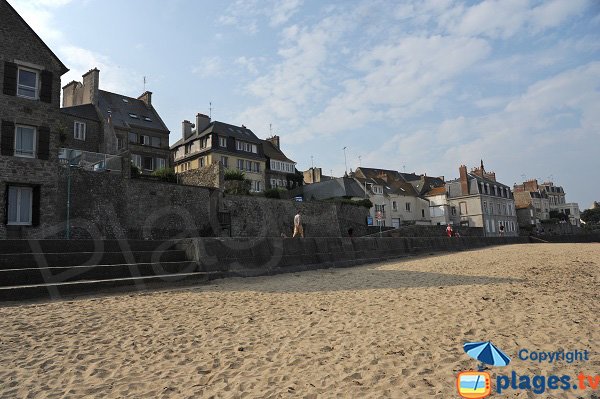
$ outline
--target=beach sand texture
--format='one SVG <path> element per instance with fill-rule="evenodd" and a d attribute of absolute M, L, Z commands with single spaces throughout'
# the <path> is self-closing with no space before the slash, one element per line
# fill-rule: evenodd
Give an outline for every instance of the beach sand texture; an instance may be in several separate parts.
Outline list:
<path fill-rule="evenodd" d="M 455 386 L 457 372 L 476 368 L 477 364 L 462 351 L 463 342 L 491 340 L 514 360 L 508 367 L 489 369 L 493 379 L 497 373 L 577 375 L 581 371 L 600 375 L 600 298 L 600 244 L 525 244 L 446 254 L 436 254 L 353 268 L 323 270 L 256 278 L 220 280 L 190 289 L 0 307 L 0 398 L 454 398 L 458 397 Z M 590 362 L 541 364 L 516 359 L 518 349 L 547 350 L 593 349 Z M 592 391 L 555 391 L 537 396 L 525 391 L 507 390 L 504 398 L 592 398 Z"/>

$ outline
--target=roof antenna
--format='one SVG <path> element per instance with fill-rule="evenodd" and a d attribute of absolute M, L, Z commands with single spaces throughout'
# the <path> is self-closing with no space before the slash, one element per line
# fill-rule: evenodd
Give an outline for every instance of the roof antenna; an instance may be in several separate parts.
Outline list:
<path fill-rule="evenodd" d="M 273 137 L 272 128 L 272 123 L 269 124 L 270 133 L 270 137 Z"/>
<path fill-rule="evenodd" d="M 360 154 L 358 157 L 359 161 L 359 166 L 361 167 L 362 166 L 361 159 L 362 158 Z"/>
<path fill-rule="evenodd" d="M 143 76 L 143 92 L 146 92 L 146 76 Z"/>
<path fill-rule="evenodd" d="M 212 102 L 209 102 L 209 118 L 212 119 Z"/>

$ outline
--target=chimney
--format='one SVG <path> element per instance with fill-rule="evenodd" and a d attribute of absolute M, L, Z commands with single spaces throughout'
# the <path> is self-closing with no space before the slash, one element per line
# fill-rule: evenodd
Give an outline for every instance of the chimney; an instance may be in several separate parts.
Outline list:
<path fill-rule="evenodd" d="M 188 120 L 184 120 L 182 123 L 182 135 L 184 139 L 184 140 L 191 136 L 193 124 L 189 121 Z"/>
<path fill-rule="evenodd" d="M 62 105 L 64 107 L 69 107 L 73 106 L 78 105 L 77 100 L 77 89 L 81 87 L 81 83 L 76 81 L 72 81 L 66 85 L 62 88 L 63 92 L 63 96 Z"/>
<path fill-rule="evenodd" d="M 461 190 L 462 195 L 467 195 L 469 194 L 468 183 L 467 173 L 467 169 L 465 165 L 461 165 L 459 169 L 460 178 Z"/>
<path fill-rule="evenodd" d="M 208 116 L 204 114 L 198 113 L 196 116 L 196 131 L 199 133 L 206 129 L 209 125 L 211 122 L 211 118 Z"/>
<path fill-rule="evenodd" d="M 152 92 L 148 91 L 147 91 L 142 94 L 142 95 L 138 97 L 138 99 L 144 102 L 147 108 L 151 108 L 152 106 L 151 98 L 152 96 Z"/>
<path fill-rule="evenodd" d="M 83 78 L 83 89 L 82 104 L 91 104 L 98 105 L 99 78 L 99 73 L 100 71 L 96 68 L 92 69 L 82 76 Z"/>
<path fill-rule="evenodd" d="M 275 147 L 279 149 L 280 147 L 280 138 L 278 135 L 274 135 L 274 136 L 267 138 L 267 141 L 271 142 Z"/>

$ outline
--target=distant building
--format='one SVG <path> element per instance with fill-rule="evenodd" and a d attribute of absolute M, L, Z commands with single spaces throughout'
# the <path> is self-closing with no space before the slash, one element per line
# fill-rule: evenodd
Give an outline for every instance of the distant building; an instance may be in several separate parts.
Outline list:
<path fill-rule="evenodd" d="M 408 182 L 399 171 L 359 167 L 351 176 L 362 186 L 368 197 L 375 206 L 369 211 L 376 225 L 391 226 L 396 228 L 405 222 L 413 222 L 419 224 L 431 224 L 429 201 L 420 197 L 416 187 L 426 180 L 419 176 L 419 180 L 413 179 L 414 185 Z M 382 216 L 381 220 L 377 220 L 377 215 Z"/>
<path fill-rule="evenodd" d="M 264 154 L 266 159 L 265 178 L 265 184 L 266 188 L 277 188 L 292 189 L 302 184 L 302 175 L 296 173 L 296 163 L 288 158 L 282 151 L 280 147 L 280 137 L 276 135 L 262 141 Z"/>
<path fill-rule="evenodd" d="M 550 204 L 550 210 L 563 214 L 567 216 L 571 225 L 579 227 L 581 226 L 580 217 L 580 212 L 578 203 L 571 202 L 569 203 L 566 202 L 566 195 L 562 186 L 555 186 L 553 182 L 543 182 L 540 186 L 548 196 Z"/>
<path fill-rule="evenodd" d="M 443 186 L 435 187 L 426 192 L 424 196 L 429 202 L 429 211 L 432 225 L 447 225 L 450 221 L 450 208 L 448 202 L 448 198 L 445 185 Z"/>
<path fill-rule="evenodd" d="M 236 169 L 245 173 L 245 178 L 251 181 L 251 191 L 258 192 L 262 191 L 266 188 L 265 179 L 266 160 L 263 148 L 263 141 L 256 136 L 251 130 L 244 126 L 237 126 L 217 121 L 211 121 L 210 116 L 198 113 L 195 125 L 185 119 L 182 123 L 182 138 L 171 146 L 171 150 L 176 174 L 194 169 L 199 169 L 220 161 L 225 169 Z"/>
<path fill-rule="evenodd" d="M 128 151 L 132 163 L 143 173 L 147 174 L 159 169 L 170 167 L 169 131 L 152 104 L 152 92 L 146 91 L 138 99 L 99 89 L 99 70 L 94 68 L 82 76 L 82 82 L 72 81 L 63 87 L 63 107 L 61 111 L 66 122 L 66 133 L 67 141 L 63 146 L 68 149 L 81 150 L 110 154 L 121 154 Z"/>
<path fill-rule="evenodd" d="M 504 235 L 509 236 L 517 236 L 519 231 L 514 199 L 509 187 L 497 181 L 495 172 L 486 172 L 482 161 L 480 167 L 467 172 L 467 167 L 463 165 L 459 168 L 459 178 L 446 183 L 450 213 L 450 220 L 452 224 L 473 227 L 483 227 L 486 236 L 499 236 L 500 226 L 504 226 Z"/>
<path fill-rule="evenodd" d="M 564 214 L 569 219 L 569 223 L 575 226 L 580 226 L 580 211 L 577 203 L 567 203 L 564 189 L 560 186 L 555 186 L 553 182 L 545 182 L 539 185 L 536 179 L 526 181 L 522 184 L 514 186 L 514 193 L 516 205 L 522 208 L 530 204 L 534 207 L 536 222 L 538 226 L 541 220 L 547 220 L 551 218 L 550 212 L 552 211 Z"/>
<path fill-rule="evenodd" d="M 322 174 L 322 169 L 320 168 L 311 167 L 311 168 L 303 172 L 304 182 L 304 184 L 310 184 L 322 182 L 328 180 L 334 179 L 334 177 L 332 176 L 327 176 Z"/>

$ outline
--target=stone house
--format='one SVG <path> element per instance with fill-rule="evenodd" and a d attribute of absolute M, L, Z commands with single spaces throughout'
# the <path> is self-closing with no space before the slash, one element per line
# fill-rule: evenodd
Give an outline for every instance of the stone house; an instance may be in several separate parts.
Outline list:
<path fill-rule="evenodd" d="M 580 211 L 578 203 L 571 202 L 567 203 L 566 200 L 566 194 L 562 186 L 555 186 L 553 182 L 545 182 L 540 185 L 541 190 L 545 192 L 548 197 L 551 211 L 556 211 L 565 214 L 569 219 L 569 223 L 574 226 L 580 227 L 581 223 L 580 218 Z"/>
<path fill-rule="evenodd" d="M 450 213 L 450 224 L 473 227 L 483 227 L 486 236 L 499 236 L 500 226 L 504 226 L 504 232 L 506 236 L 518 236 L 518 226 L 514 198 L 509 187 L 497 181 L 495 173 L 485 171 L 482 161 L 481 166 L 468 172 L 465 164 L 459 167 L 459 178 L 446 183 Z"/>
<path fill-rule="evenodd" d="M 0 1 L 0 65 L 0 238 L 40 236 L 44 228 L 49 228 L 56 224 L 61 216 L 57 215 L 55 197 L 58 181 L 58 156 L 59 130 L 61 118 L 60 107 L 60 77 L 69 70 L 12 7 L 4 0 Z"/>
<path fill-rule="evenodd" d="M 266 159 L 265 178 L 265 186 L 269 189 L 278 188 L 292 189 L 302 184 L 302 176 L 296 174 L 296 162 L 291 160 L 281 151 L 280 144 L 280 137 L 276 135 L 262 141 L 264 154 Z"/>
<path fill-rule="evenodd" d="M 170 147 L 176 174 L 196 169 L 200 169 L 217 162 L 221 163 L 225 169 L 236 169 L 244 172 L 246 179 L 251 181 L 251 191 L 256 192 L 264 191 L 265 185 L 265 172 L 266 160 L 263 149 L 263 142 L 249 129 L 244 126 L 237 126 L 217 121 L 211 121 L 210 116 L 198 113 L 195 125 L 185 119 L 182 123 L 182 138 Z"/>
<path fill-rule="evenodd" d="M 423 195 L 429 202 L 429 211 L 432 225 L 447 225 L 450 221 L 450 208 L 448 204 L 448 199 L 445 185 L 441 186 L 433 187 Z"/>
<path fill-rule="evenodd" d="M 62 111 L 65 120 L 68 142 L 63 144 L 65 148 L 107 154 L 129 155 L 132 164 L 144 174 L 149 174 L 157 170 L 170 167 L 169 131 L 152 104 L 152 93 L 146 90 L 138 99 L 99 89 L 99 70 L 95 68 L 82 75 L 82 82 L 72 81 L 63 87 L 63 106 Z"/>
<path fill-rule="evenodd" d="M 368 197 L 374 205 L 370 211 L 370 215 L 376 225 L 398 227 L 402 224 L 407 222 L 419 224 L 431 224 L 429 202 L 425 199 L 420 197 L 416 187 L 425 184 L 425 179 L 414 180 L 414 186 L 400 172 L 388 170 L 359 167 L 349 175 L 356 180 L 366 193 Z M 382 216 L 382 221 L 376 218 L 378 213 Z"/>
<path fill-rule="evenodd" d="M 515 184 L 513 187 L 513 193 L 515 201 L 515 205 L 517 209 L 529 209 L 530 204 L 534 211 L 534 215 L 528 215 L 534 217 L 535 225 L 539 225 L 541 221 L 550 219 L 550 200 L 545 191 L 538 184 L 537 180 L 533 179 L 524 182 L 520 185 Z"/>

